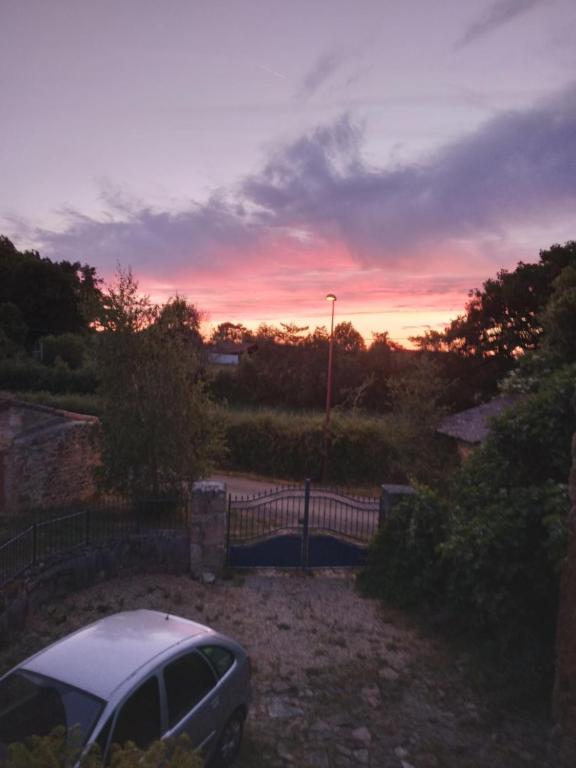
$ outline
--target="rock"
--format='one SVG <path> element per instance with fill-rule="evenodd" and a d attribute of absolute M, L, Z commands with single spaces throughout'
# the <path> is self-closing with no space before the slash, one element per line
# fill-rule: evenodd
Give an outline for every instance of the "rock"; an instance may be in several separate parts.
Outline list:
<path fill-rule="evenodd" d="M 326 722 L 322 720 L 319 720 L 314 722 L 310 728 L 310 732 L 314 734 L 319 734 L 330 733 L 332 730 L 331 726 Z"/>
<path fill-rule="evenodd" d="M 306 764 L 308 766 L 311 768 L 330 768 L 330 762 L 328 756 L 325 752 L 312 752 L 307 755 Z"/>
<path fill-rule="evenodd" d="M 369 754 L 367 749 L 362 749 L 353 751 L 353 756 L 357 762 L 357 763 L 365 765 L 369 763 Z"/>
<path fill-rule="evenodd" d="M 214 573 L 208 571 L 204 571 L 201 575 L 201 579 L 203 583 L 207 585 L 214 584 L 216 580 L 216 577 Z"/>
<path fill-rule="evenodd" d="M 365 726 L 361 726 L 353 731 L 351 735 L 354 740 L 360 742 L 364 744 L 368 744 L 372 741 L 372 737 L 370 731 Z"/>
<path fill-rule="evenodd" d="M 295 761 L 293 756 L 285 744 L 280 743 L 277 748 L 277 754 L 280 759 L 286 762 L 291 763 Z"/>
<path fill-rule="evenodd" d="M 362 699 L 372 707 L 375 708 L 379 707 L 381 703 L 381 695 L 378 686 L 374 685 L 370 685 L 363 688 L 361 692 Z"/>
<path fill-rule="evenodd" d="M 273 719 L 284 719 L 304 716 L 304 711 L 300 708 L 286 701 L 279 698 L 276 698 L 269 700 L 267 708 L 269 716 Z"/>
<path fill-rule="evenodd" d="M 379 677 L 385 680 L 390 682 L 394 682 L 398 681 L 400 677 L 400 673 L 389 667 L 379 670 Z"/>
<path fill-rule="evenodd" d="M 394 754 L 401 760 L 407 757 L 408 757 L 409 753 L 407 749 L 406 749 L 401 746 L 399 746 L 394 749 Z"/>

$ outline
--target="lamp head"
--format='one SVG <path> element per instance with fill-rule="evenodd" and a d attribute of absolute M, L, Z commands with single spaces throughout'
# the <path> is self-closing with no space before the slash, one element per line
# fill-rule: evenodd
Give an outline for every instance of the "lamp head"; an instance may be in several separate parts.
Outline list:
<path fill-rule="evenodd" d="M 328 294 L 325 296 L 325 300 L 330 302 L 334 302 L 338 299 L 337 298 L 334 294 Z"/>

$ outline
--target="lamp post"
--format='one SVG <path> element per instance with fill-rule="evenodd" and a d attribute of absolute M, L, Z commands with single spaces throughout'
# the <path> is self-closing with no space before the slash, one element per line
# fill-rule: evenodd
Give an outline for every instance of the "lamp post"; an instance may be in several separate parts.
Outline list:
<path fill-rule="evenodd" d="M 327 376 L 326 407 L 324 433 L 324 451 L 323 455 L 321 476 L 322 482 L 325 482 L 327 473 L 328 454 L 329 446 L 329 433 L 331 409 L 332 391 L 333 367 L 334 326 L 334 313 L 336 298 L 335 294 L 326 294 L 325 300 L 331 302 L 331 321 L 329 343 L 329 350 Z"/>

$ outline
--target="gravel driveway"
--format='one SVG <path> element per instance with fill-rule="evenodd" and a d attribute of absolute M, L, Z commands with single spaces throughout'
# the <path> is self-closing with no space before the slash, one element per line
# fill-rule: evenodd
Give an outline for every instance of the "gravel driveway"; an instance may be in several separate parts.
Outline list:
<path fill-rule="evenodd" d="M 548 766 L 545 756 L 546 723 L 513 718 L 482 698 L 468 687 L 461 663 L 436 642 L 420 633 L 402 614 L 382 607 L 378 602 L 361 598 L 355 591 L 352 575 L 324 571 L 313 575 L 260 572 L 207 585 L 184 576 L 152 575 L 114 579 L 39 609 L 29 617 L 29 627 L 21 640 L 0 653 L 1 670 L 57 637 L 105 614 L 142 606 L 178 614 L 206 623 L 237 638 L 247 647 L 253 662 L 254 699 L 238 768 L 353 768 L 360 766 L 383 768 L 506 768 Z"/>

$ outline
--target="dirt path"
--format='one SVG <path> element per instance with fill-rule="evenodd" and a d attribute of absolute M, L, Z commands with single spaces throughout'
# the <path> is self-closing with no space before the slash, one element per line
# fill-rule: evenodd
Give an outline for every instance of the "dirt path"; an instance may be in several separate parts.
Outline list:
<path fill-rule="evenodd" d="M 512 717 L 484 701 L 467 685 L 459 660 L 449 658 L 446 651 L 434 641 L 421 635 L 403 615 L 357 595 L 351 575 L 327 573 L 311 576 L 267 572 L 207 585 L 184 576 L 149 576 L 115 579 L 40 609 L 30 616 L 29 629 L 20 642 L 4 650 L 0 657 L 2 670 L 55 638 L 105 614 L 142 606 L 172 612 L 206 623 L 240 640 L 252 657 L 254 697 L 238 768 L 349 768 L 512 768 L 549 766 L 545 758 L 546 724 Z"/>

